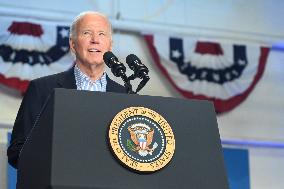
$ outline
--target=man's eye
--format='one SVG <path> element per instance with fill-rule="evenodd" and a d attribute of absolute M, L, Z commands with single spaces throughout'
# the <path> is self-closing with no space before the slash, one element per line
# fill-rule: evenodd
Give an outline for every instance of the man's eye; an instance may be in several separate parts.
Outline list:
<path fill-rule="evenodd" d="M 107 35 L 103 32 L 100 32 L 99 35 L 103 36 Z"/>
<path fill-rule="evenodd" d="M 91 32 L 87 31 L 85 31 L 84 30 L 83 35 L 91 35 Z"/>

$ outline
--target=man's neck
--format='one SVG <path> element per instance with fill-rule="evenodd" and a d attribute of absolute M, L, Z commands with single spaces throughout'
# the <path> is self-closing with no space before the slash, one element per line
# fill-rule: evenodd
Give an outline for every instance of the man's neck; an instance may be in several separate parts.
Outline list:
<path fill-rule="evenodd" d="M 95 81 L 101 78 L 105 70 L 104 65 L 105 64 L 97 65 L 93 65 L 87 66 L 80 63 L 76 63 L 79 69 L 84 73 L 93 81 Z"/>

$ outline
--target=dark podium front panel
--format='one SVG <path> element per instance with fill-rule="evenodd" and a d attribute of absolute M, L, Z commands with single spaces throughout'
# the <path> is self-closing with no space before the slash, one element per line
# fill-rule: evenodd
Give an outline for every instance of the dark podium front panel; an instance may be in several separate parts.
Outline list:
<path fill-rule="evenodd" d="M 151 189 L 157 188 L 168 189 L 176 188 L 181 189 L 227 189 L 228 187 L 216 118 L 213 105 L 209 101 L 185 100 L 172 98 L 106 93 L 60 89 L 56 89 L 49 99 L 47 104 L 43 110 L 37 123 L 24 147 L 20 156 L 17 189 L 24 189 L 116 189 L 140 189 L 144 188 Z M 166 119 L 172 128 L 175 136 L 175 153 L 170 163 L 160 170 L 153 173 L 141 174 L 129 170 L 121 165 L 111 152 L 108 139 L 108 127 L 117 113 L 126 108 L 135 106 L 142 106 L 156 111 Z"/>

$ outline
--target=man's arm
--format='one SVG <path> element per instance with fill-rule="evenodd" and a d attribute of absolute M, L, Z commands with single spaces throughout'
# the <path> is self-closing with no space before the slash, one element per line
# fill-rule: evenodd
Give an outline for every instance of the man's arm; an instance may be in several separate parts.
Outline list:
<path fill-rule="evenodd" d="M 41 106 L 42 104 L 40 95 L 38 90 L 35 84 L 35 82 L 31 81 L 20 106 L 14 125 L 10 142 L 10 144 L 7 151 L 8 160 L 9 164 L 15 168 L 19 167 L 17 165 L 20 152 L 25 142 L 28 135 L 29 135 L 37 116 L 40 112 Z"/>

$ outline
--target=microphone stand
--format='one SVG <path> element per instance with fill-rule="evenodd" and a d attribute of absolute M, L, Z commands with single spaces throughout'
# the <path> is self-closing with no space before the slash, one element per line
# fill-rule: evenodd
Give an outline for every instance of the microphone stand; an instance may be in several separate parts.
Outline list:
<path fill-rule="evenodd" d="M 131 93 L 133 94 L 137 94 L 146 84 L 150 79 L 150 78 L 147 74 L 143 74 L 143 78 L 141 82 L 139 84 L 135 92 Z M 136 75 L 138 74 L 133 74 L 127 78 L 128 82 L 131 83 L 128 81 L 133 80 L 137 78 L 140 78 Z"/>
<path fill-rule="evenodd" d="M 121 77 L 124 82 L 124 87 L 125 87 L 128 94 L 137 94 L 132 90 L 132 86 L 129 79 L 124 72 L 122 75 L 121 73 Z"/>
<path fill-rule="evenodd" d="M 135 93 L 138 93 L 146 84 L 150 79 L 151 78 L 147 75 L 145 76 L 144 76 L 142 80 L 139 84 L 137 88 Z"/>

